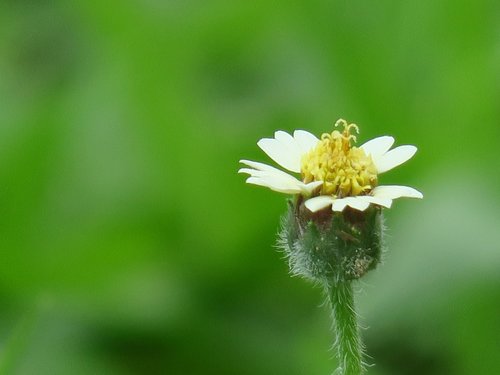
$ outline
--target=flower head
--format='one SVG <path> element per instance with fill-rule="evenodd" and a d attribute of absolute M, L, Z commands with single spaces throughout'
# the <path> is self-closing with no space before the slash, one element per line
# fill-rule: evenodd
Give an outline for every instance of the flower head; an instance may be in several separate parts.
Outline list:
<path fill-rule="evenodd" d="M 392 206 L 392 200 L 400 197 L 419 198 L 424 196 L 418 191 L 410 187 L 394 185 L 386 186 L 378 186 L 378 175 L 387 171 L 409 160 L 417 150 L 416 146 L 405 145 L 390 149 L 394 142 L 394 137 L 384 136 L 370 140 L 359 147 L 355 147 L 356 137 L 352 132 L 359 133 L 358 127 L 341 119 L 336 122 L 334 132 L 323 134 L 320 139 L 305 130 L 295 130 L 293 136 L 283 131 L 277 131 L 273 138 L 265 138 L 258 141 L 258 146 L 272 159 L 283 168 L 301 175 L 300 179 L 271 166 L 253 161 L 243 160 L 240 162 L 251 168 L 242 168 L 238 172 L 249 174 L 248 183 L 264 186 L 276 191 L 289 194 L 298 194 L 304 197 L 306 208 L 312 212 L 316 212 L 330 206 L 333 211 L 341 212 L 348 206 L 359 211 L 365 211 L 371 204 L 388 208 Z"/>
<path fill-rule="evenodd" d="M 305 130 L 295 130 L 292 135 L 282 131 L 276 131 L 273 138 L 265 138 L 258 141 L 258 146 L 279 165 L 296 176 L 266 164 L 253 161 L 241 160 L 246 166 L 238 171 L 250 175 L 246 181 L 252 184 L 264 186 L 276 191 L 294 195 L 294 199 L 289 199 L 287 212 L 282 219 L 278 245 L 286 254 L 292 274 L 301 276 L 323 286 L 330 298 L 337 337 L 334 344 L 340 366 L 338 374 L 364 374 L 362 346 L 353 305 L 352 282 L 361 278 L 380 263 L 385 249 L 383 212 L 382 207 L 390 208 L 394 199 L 402 197 L 423 198 L 419 191 L 407 186 L 379 186 L 379 175 L 409 160 L 417 150 L 416 146 L 404 145 L 390 150 L 395 138 L 388 136 L 377 137 L 356 148 L 356 134 L 360 133 L 358 127 L 343 120 L 337 120 L 334 131 L 322 135 L 320 139 Z"/>

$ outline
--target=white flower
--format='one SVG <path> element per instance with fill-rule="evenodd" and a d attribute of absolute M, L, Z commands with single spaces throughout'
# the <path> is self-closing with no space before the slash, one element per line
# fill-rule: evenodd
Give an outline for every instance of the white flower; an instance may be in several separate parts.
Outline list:
<path fill-rule="evenodd" d="M 351 141 L 356 141 L 356 137 L 350 133 L 351 129 L 358 130 L 356 125 L 340 120 L 334 126 L 344 126 L 342 133 L 335 129 L 331 134 L 323 134 L 320 139 L 305 130 L 297 130 L 291 135 L 283 131 L 276 131 L 273 138 L 263 138 L 257 144 L 269 157 L 282 167 L 291 172 L 300 173 L 301 180 L 287 173 L 266 164 L 242 159 L 241 162 L 250 168 L 241 168 L 238 173 L 246 173 L 250 175 L 245 182 L 267 187 L 275 191 L 290 194 L 299 194 L 305 197 L 305 205 L 310 211 L 316 212 L 331 205 L 333 211 L 342 211 L 347 206 L 363 212 L 372 204 L 390 208 L 394 199 L 402 197 L 423 198 L 423 194 L 411 187 L 394 185 L 378 186 L 378 175 L 397 167 L 411 158 L 417 150 L 416 146 L 406 145 L 390 149 L 394 142 L 394 137 L 383 136 L 370 140 L 358 148 L 351 145 Z"/>

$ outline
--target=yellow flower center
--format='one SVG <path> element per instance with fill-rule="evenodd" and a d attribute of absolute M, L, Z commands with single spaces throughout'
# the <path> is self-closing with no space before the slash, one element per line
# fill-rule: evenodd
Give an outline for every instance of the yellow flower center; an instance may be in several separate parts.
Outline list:
<path fill-rule="evenodd" d="M 320 193 L 322 195 L 333 195 L 337 197 L 355 196 L 365 194 L 374 188 L 377 184 L 377 172 L 371 157 L 366 155 L 364 151 L 356 147 L 351 147 L 351 140 L 356 143 L 356 137 L 349 132 L 353 129 L 359 134 L 359 128 L 354 124 L 349 124 L 344 120 L 341 119 L 336 122 L 335 127 L 343 126 L 343 131 L 334 130 L 331 134 L 326 133 L 322 135 L 316 147 L 303 156 L 301 163 L 301 174 L 304 182 L 307 183 L 314 181 L 324 181 Z"/>

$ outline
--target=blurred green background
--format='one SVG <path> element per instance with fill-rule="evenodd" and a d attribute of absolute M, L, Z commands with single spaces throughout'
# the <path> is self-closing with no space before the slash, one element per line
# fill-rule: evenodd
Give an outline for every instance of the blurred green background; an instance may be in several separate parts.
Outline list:
<path fill-rule="evenodd" d="M 277 130 L 305 129 L 317 134 L 330 130 L 340 116 L 361 126 L 360 142 L 385 133 L 395 136 L 398 144 L 415 144 L 420 148 L 414 160 L 382 177 L 382 184 L 408 184 L 424 192 L 425 200 L 398 200 L 387 214 L 389 250 L 385 264 L 358 284 L 357 304 L 362 319 L 372 375 L 427 374 L 482 375 L 500 373 L 500 235 L 500 1 L 261 1 L 133 0 L 97 2 L 4 0 L 0 1 L 0 372 L 4 374 L 266 374 L 309 375 L 330 374 L 335 366 L 329 318 L 321 290 L 288 275 L 287 266 L 274 247 L 280 216 L 285 210 L 285 196 L 244 183 L 244 176 L 236 174 L 240 158 L 268 161 L 255 142 Z"/>

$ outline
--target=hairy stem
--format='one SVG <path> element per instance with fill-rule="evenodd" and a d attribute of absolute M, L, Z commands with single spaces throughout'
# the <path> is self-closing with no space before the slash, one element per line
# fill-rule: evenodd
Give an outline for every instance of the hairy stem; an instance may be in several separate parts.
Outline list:
<path fill-rule="evenodd" d="M 364 373 L 363 360 L 362 362 L 363 349 L 361 339 L 360 339 L 356 313 L 354 309 L 354 299 L 352 286 L 350 281 L 328 284 L 328 293 L 332 308 L 332 314 L 336 339 L 334 345 L 339 363 L 339 367 L 337 371 L 338 375 L 359 375 Z"/>

